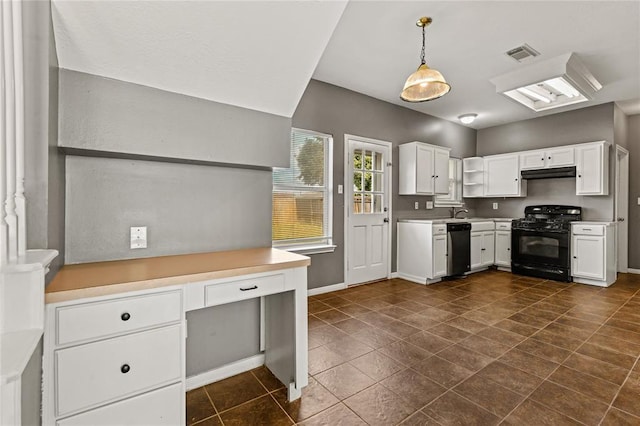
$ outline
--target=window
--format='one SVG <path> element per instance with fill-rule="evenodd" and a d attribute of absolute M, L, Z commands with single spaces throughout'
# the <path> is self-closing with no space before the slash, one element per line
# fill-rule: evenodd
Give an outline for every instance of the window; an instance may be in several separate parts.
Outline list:
<path fill-rule="evenodd" d="M 462 160 L 454 158 L 450 158 L 449 161 L 449 193 L 446 195 L 436 195 L 434 201 L 434 206 L 447 207 L 459 207 L 463 205 L 462 192 L 462 173 L 463 175 L 462 166 Z"/>
<path fill-rule="evenodd" d="M 290 168 L 274 168 L 273 173 L 272 234 L 273 246 L 303 253 L 313 253 L 333 251 L 332 240 L 332 195 L 331 188 L 332 166 L 332 136 L 299 129 L 292 129 L 291 135 Z"/>

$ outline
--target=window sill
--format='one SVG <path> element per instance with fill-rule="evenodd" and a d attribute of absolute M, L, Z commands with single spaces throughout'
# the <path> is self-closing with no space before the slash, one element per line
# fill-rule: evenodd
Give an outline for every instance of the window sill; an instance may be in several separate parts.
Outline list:
<path fill-rule="evenodd" d="M 330 244 L 324 244 L 320 245 L 297 246 L 283 247 L 273 247 L 283 250 L 296 253 L 303 255 L 307 255 L 327 253 L 333 253 L 337 246 Z"/>

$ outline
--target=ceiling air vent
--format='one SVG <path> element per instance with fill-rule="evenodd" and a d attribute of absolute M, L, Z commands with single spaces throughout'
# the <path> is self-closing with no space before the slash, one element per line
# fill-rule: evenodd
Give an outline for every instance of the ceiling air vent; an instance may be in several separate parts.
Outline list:
<path fill-rule="evenodd" d="M 530 58 L 535 57 L 540 55 L 540 53 L 525 43 L 525 44 L 521 45 L 506 52 L 506 55 L 519 62 L 522 62 Z"/>

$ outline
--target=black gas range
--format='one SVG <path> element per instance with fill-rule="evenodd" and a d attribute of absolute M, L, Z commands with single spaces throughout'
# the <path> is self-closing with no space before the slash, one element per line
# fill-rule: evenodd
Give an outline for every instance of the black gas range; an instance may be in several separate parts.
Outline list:
<path fill-rule="evenodd" d="M 525 217 L 512 222 L 512 255 L 511 264 L 513 273 L 567 282 L 571 280 L 570 262 L 571 222 L 582 220 L 581 207 L 575 206 L 551 205 L 540 205 L 525 207 Z"/>

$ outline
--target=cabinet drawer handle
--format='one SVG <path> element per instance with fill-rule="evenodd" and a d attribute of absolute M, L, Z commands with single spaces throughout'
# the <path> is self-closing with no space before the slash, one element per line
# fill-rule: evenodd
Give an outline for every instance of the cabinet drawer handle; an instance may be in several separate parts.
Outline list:
<path fill-rule="evenodd" d="M 585 231 L 592 231 L 592 229 L 590 228 L 582 228 L 584 232 Z"/>
<path fill-rule="evenodd" d="M 128 321 L 130 319 L 131 315 L 127 312 L 126 312 L 121 315 L 121 320 L 124 321 Z"/>
<path fill-rule="evenodd" d="M 258 287 L 257 285 L 253 285 L 255 286 L 244 288 L 240 288 L 240 291 L 248 291 L 257 289 Z"/>
<path fill-rule="evenodd" d="M 124 374 L 128 373 L 130 370 L 130 366 L 128 364 L 124 364 L 123 366 L 122 364 L 120 371 Z"/>

